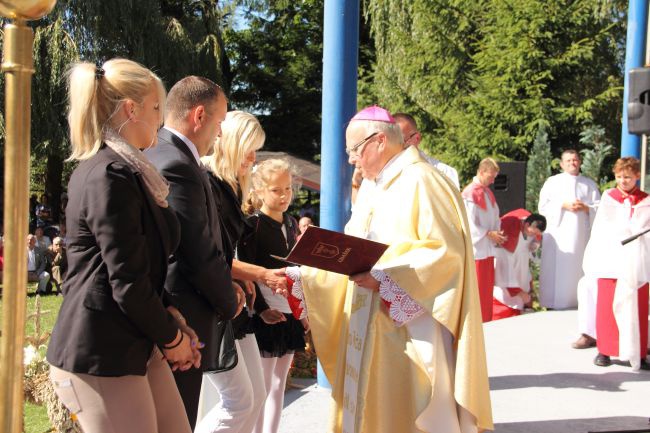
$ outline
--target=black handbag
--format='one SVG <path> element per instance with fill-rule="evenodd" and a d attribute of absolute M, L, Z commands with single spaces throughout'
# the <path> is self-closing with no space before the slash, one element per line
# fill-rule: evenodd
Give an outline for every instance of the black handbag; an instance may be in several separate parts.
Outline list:
<path fill-rule="evenodd" d="M 231 320 L 218 322 L 211 342 L 213 348 L 218 348 L 218 353 L 215 349 L 209 359 L 202 358 L 203 371 L 209 373 L 216 373 L 228 371 L 234 368 L 238 362 L 238 358 L 233 329 Z"/>

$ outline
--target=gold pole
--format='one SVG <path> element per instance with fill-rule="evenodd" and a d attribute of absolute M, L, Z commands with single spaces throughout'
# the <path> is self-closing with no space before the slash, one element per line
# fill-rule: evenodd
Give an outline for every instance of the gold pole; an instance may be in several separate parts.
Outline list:
<path fill-rule="evenodd" d="M 26 261 L 26 237 L 28 230 L 29 157 L 30 153 L 30 124 L 31 76 L 33 72 L 33 31 L 26 24 L 26 20 L 39 18 L 51 10 L 57 0 L 0 0 L 0 13 L 15 22 L 5 25 L 2 70 L 6 75 L 5 120 L 6 124 L 4 220 L 5 240 L 4 259 L 2 336 L 0 343 L 0 431 L 4 433 L 22 433 L 23 407 L 23 355 L 27 266 Z"/>

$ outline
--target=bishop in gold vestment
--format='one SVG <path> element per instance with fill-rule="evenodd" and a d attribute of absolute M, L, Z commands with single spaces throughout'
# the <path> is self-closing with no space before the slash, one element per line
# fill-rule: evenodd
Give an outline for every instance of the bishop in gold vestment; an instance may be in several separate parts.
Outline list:
<path fill-rule="evenodd" d="M 346 233 L 389 244 L 389 248 L 372 271 L 350 277 L 305 267 L 299 269 L 316 350 L 325 373 L 332 386 L 334 411 L 332 431 L 338 433 L 465 433 L 493 429 L 481 318 L 472 246 L 465 209 L 458 191 L 439 171 L 422 159 L 414 147 L 403 148 L 403 139 L 390 114 L 377 106 L 361 110 L 352 120 L 346 132 L 347 150 L 352 164 L 361 169 L 364 179 Z"/>

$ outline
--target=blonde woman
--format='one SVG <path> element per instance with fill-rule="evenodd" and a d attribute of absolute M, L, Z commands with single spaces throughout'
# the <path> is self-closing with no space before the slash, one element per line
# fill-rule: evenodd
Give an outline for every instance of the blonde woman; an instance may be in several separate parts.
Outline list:
<path fill-rule="evenodd" d="M 113 59 L 100 66 L 81 62 L 72 68 L 69 79 L 69 121 L 72 149 L 71 159 L 79 161 L 68 185 L 69 201 L 66 211 L 68 275 L 63 287 L 64 298 L 47 353 L 54 388 L 60 399 L 76 417 L 85 433 L 191 432 L 190 426 L 168 362 L 175 368 L 186 369 L 200 364 L 200 354 L 191 345 L 196 341 L 194 333 L 175 319 L 177 310 L 165 308 L 162 296 L 167 267 L 167 259 L 178 243 L 178 221 L 167 204 L 168 185 L 140 151 L 155 145 L 165 103 L 165 90 L 159 78 L 143 66 L 125 59 Z"/>
<path fill-rule="evenodd" d="M 274 286 L 287 285 L 283 272 L 271 270 L 235 259 L 232 266 L 233 279 L 240 279 L 242 287 L 247 287 L 247 308 L 233 320 L 239 362 L 231 371 L 204 375 L 203 406 L 207 406 L 211 389 L 216 389 L 220 395 L 219 403 L 210 410 L 197 425 L 195 432 L 227 432 L 250 433 L 253 429 L 258 415 L 266 399 L 266 393 L 259 351 L 255 337 L 250 327 L 248 311 L 252 311 L 255 300 L 254 280 Z M 234 255 L 243 233 L 251 230 L 247 226 L 242 206 L 247 200 L 251 185 L 251 174 L 257 151 L 262 148 L 265 140 L 265 133 L 255 116 L 241 111 L 228 112 L 221 126 L 222 134 L 215 142 L 213 154 L 202 159 L 210 180 L 222 226 L 223 239 L 229 238 L 230 243 L 223 242 L 227 254 Z M 266 317 L 270 324 L 285 320 L 283 315 L 270 313 Z"/>

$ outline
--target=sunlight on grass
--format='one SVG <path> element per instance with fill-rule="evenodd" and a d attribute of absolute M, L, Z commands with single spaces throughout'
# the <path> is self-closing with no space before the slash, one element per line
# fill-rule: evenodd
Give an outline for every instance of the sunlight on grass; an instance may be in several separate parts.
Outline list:
<path fill-rule="evenodd" d="M 53 431 L 48 418 L 45 406 L 36 405 L 29 402 L 25 402 L 24 413 L 24 421 L 25 433 L 44 433 Z"/>

